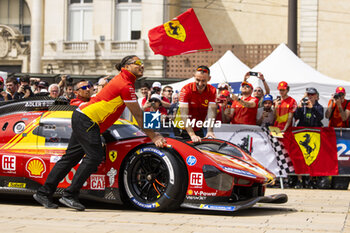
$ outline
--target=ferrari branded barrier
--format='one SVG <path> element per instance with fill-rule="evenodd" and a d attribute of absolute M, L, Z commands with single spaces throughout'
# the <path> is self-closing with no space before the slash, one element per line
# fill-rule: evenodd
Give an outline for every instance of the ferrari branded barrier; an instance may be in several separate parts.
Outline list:
<path fill-rule="evenodd" d="M 286 159 L 283 145 L 277 144 L 272 141 L 271 137 L 266 129 L 258 126 L 246 125 L 240 125 L 224 124 L 219 128 L 214 128 L 214 132 L 217 138 L 223 139 L 234 143 L 242 147 L 251 153 L 254 158 L 266 167 L 277 176 L 284 176 L 289 173 L 295 173 L 288 155 Z M 350 176 L 350 129 L 345 129 L 335 128 L 337 148 L 339 176 Z M 281 171 L 286 168 L 288 171 Z"/>
<path fill-rule="evenodd" d="M 336 128 L 338 129 L 335 129 L 337 143 L 338 159 L 339 175 L 349 175 L 350 173 L 350 129 L 342 129 Z"/>

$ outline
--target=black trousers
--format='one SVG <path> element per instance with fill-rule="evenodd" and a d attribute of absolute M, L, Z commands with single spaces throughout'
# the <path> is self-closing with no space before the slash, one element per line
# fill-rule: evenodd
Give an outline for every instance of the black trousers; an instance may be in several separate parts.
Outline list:
<path fill-rule="evenodd" d="M 100 135 L 100 130 L 99 126 L 83 113 L 74 110 L 72 118 L 72 133 L 66 153 L 62 157 L 55 165 L 48 176 L 44 185 L 38 189 L 38 193 L 47 196 L 51 198 L 55 191 L 58 185 L 62 180 L 81 159 L 83 159 L 74 176 L 71 185 L 65 189 L 63 196 L 68 197 L 78 198 L 79 192 L 84 183 L 91 174 L 97 171 L 97 167 L 101 163 L 105 153 L 102 147 Z"/>

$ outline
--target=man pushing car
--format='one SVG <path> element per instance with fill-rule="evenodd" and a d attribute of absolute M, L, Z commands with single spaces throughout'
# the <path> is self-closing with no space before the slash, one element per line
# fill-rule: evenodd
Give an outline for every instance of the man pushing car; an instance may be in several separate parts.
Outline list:
<path fill-rule="evenodd" d="M 138 104 L 134 86 L 136 79 L 142 77 L 144 69 L 143 62 L 135 55 L 124 57 L 120 63 L 115 66 L 121 72 L 116 76 L 94 97 L 88 102 L 83 104 L 73 112 L 72 119 L 72 134 L 66 152 L 62 157 L 55 165 L 48 176 L 44 185 L 39 188 L 37 193 L 32 197 L 46 208 L 58 208 L 58 205 L 53 202 L 53 195 L 59 183 L 70 171 L 70 170 L 82 160 L 73 178 L 70 186 L 65 189 L 62 196 L 59 201 L 66 206 L 81 211 L 86 209 L 78 200 L 80 190 L 84 183 L 92 173 L 96 172 L 98 167 L 105 155 L 102 145 L 100 135 L 112 125 L 119 118 L 126 106 L 134 116 L 139 126 L 143 126 L 142 111 Z M 166 141 L 160 134 L 148 129 L 143 130 L 152 140 L 157 147 L 163 147 Z"/>

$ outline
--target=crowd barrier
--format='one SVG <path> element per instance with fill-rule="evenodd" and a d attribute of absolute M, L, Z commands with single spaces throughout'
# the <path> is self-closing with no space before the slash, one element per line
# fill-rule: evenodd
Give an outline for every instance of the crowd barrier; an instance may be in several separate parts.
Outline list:
<path fill-rule="evenodd" d="M 229 141 L 241 146 L 250 151 L 253 157 L 266 167 L 278 177 L 285 177 L 289 174 L 295 174 L 294 171 L 293 164 L 290 159 L 286 150 L 279 140 L 271 136 L 267 128 L 263 128 L 259 126 L 223 124 L 220 128 L 214 128 L 214 132 L 217 138 Z M 333 157 L 338 161 L 338 172 L 339 176 L 350 176 L 350 129 L 339 128 L 335 128 L 336 142 L 337 152 L 337 156 Z"/>

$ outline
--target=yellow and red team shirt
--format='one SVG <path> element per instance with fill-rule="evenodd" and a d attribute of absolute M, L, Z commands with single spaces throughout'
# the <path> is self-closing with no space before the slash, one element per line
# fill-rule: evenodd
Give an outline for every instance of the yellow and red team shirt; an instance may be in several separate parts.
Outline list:
<path fill-rule="evenodd" d="M 99 125 L 101 134 L 112 125 L 121 115 L 126 107 L 125 102 L 133 102 L 137 103 L 137 98 L 135 92 L 135 87 L 134 85 L 137 77 L 125 69 L 121 69 L 123 70 L 109 82 L 95 97 L 91 98 L 89 102 L 82 104 L 79 108 L 81 111 L 83 113 Z"/>
<path fill-rule="evenodd" d="M 209 84 L 207 86 L 203 92 L 199 93 L 195 82 L 185 85 L 181 90 L 179 100 L 179 104 L 189 104 L 189 120 L 195 119 L 195 121 L 201 120 L 203 123 L 206 118 L 208 112 L 208 108 L 209 104 L 216 104 L 215 99 L 216 101 L 216 88 Z M 176 120 L 180 120 L 180 110 L 178 110 Z M 194 126 L 193 130 L 198 132 L 199 128 L 195 127 Z"/>
<path fill-rule="evenodd" d="M 232 108 L 234 108 L 234 115 L 232 119 L 231 120 L 231 124 L 239 124 L 256 125 L 256 118 L 259 101 L 259 99 L 255 97 L 251 96 L 250 96 L 246 98 L 242 98 L 242 100 L 247 101 L 254 101 L 256 104 L 257 105 L 253 108 L 249 108 L 245 107 L 238 101 L 234 101 L 232 104 Z"/>
<path fill-rule="evenodd" d="M 334 102 L 331 109 L 334 109 L 333 114 L 331 118 L 330 120 L 329 118 L 329 127 L 348 127 L 346 123 L 347 123 L 346 121 L 344 122 L 341 117 L 339 110 L 339 109 Z M 344 111 L 349 110 L 350 112 L 350 102 L 348 105 L 346 99 L 341 105 Z M 332 104 L 332 100 L 331 99 L 328 103 L 328 107 L 329 106 Z M 346 110 L 345 108 L 346 106 Z"/>
<path fill-rule="evenodd" d="M 294 113 L 297 108 L 297 102 L 290 96 L 283 100 L 282 98 L 281 103 L 276 109 L 276 119 L 274 125 L 275 126 L 276 126 L 282 130 L 283 130 L 287 122 L 289 113 Z"/>

